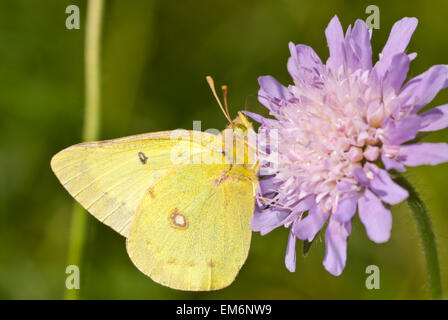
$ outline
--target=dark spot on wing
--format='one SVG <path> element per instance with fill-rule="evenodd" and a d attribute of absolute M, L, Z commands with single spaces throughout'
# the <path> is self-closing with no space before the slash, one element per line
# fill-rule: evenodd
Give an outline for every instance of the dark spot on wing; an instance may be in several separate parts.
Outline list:
<path fill-rule="evenodd" d="M 153 188 L 149 188 L 148 191 L 148 195 L 149 193 L 150 197 L 154 199 L 155 198 L 155 194 Z"/>
<path fill-rule="evenodd" d="M 213 268 L 215 265 L 214 264 L 211 260 L 207 263 L 208 267 Z"/>
<path fill-rule="evenodd" d="M 143 152 L 139 152 L 138 154 L 139 160 L 140 160 L 142 164 L 146 164 L 148 158 L 147 157 Z"/>
<path fill-rule="evenodd" d="M 175 258 L 171 258 L 166 262 L 169 264 L 175 264 L 177 261 L 177 259 Z"/>

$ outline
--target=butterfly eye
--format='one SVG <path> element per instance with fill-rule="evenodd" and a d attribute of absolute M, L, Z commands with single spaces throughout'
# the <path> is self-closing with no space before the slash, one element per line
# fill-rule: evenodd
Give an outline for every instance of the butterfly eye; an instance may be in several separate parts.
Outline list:
<path fill-rule="evenodd" d="M 240 135 L 245 135 L 247 131 L 247 127 L 244 125 L 240 123 L 239 123 L 235 125 L 234 130 L 235 134 Z"/>

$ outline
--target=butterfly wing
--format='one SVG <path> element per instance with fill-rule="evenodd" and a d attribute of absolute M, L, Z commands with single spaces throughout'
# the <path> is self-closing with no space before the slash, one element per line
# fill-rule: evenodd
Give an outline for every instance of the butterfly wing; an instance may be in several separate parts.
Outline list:
<path fill-rule="evenodd" d="M 153 186 L 152 193 L 144 196 L 131 225 L 127 245 L 128 254 L 137 268 L 157 282 L 175 289 L 186 290 L 216 290 L 227 286 L 233 281 L 247 257 L 251 239 L 250 218 L 254 210 L 254 174 L 245 169 L 237 168 L 228 165 L 193 165 L 174 170 Z"/>
<path fill-rule="evenodd" d="M 145 194 L 151 194 L 151 186 L 161 179 L 170 171 L 194 160 L 197 156 L 221 147 L 221 143 L 215 136 L 206 133 L 187 131 L 178 132 L 160 132 L 133 136 L 112 140 L 84 143 L 72 146 L 56 154 L 51 161 L 51 167 L 60 181 L 67 190 L 81 205 L 98 219 L 124 236 L 129 234 L 129 226 L 140 202 Z"/>

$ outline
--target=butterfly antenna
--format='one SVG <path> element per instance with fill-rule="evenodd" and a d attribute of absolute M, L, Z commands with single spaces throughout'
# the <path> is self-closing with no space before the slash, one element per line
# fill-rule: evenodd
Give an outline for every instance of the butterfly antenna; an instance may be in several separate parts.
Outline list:
<path fill-rule="evenodd" d="M 210 76 L 206 76 L 206 79 L 215 98 L 217 102 L 223 113 L 229 122 L 229 123 L 233 125 L 233 123 L 228 113 L 228 111 L 226 107 L 225 109 L 223 106 L 216 92 L 213 78 Z M 226 97 L 225 96 L 224 100 L 227 108 Z"/>
<path fill-rule="evenodd" d="M 228 98 L 227 100 L 228 93 L 228 89 L 227 85 L 222 85 L 221 87 L 223 95 L 224 104 L 225 110 L 227 114 L 228 117 L 231 118 L 230 115 L 228 105 Z"/>

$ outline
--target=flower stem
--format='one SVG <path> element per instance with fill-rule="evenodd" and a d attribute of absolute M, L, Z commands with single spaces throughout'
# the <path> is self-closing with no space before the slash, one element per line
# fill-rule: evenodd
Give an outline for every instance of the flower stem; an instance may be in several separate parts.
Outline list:
<path fill-rule="evenodd" d="M 85 107 L 83 137 L 84 141 L 98 140 L 99 134 L 100 110 L 100 55 L 101 25 L 103 10 L 103 0 L 89 0 L 87 10 L 85 50 Z M 83 208 L 76 202 L 73 209 L 70 234 L 68 258 L 67 265 L 72 265 L 81 266 L 87 221 L 87 215 Z M 79 290 L 66 288 L 65 299 L 79 299 Z"/>
<path fill-rule="evenodd" d="M 425 206 L 418 194 L 412 186 L 402 175 L 398 174 L 395 181 L 409 192 L 409 196 L 407 200 L 419 229 L 426 258 L 429 286 L 432 299 L 437 300 L 442 299 L 443 295 L 442 288 L 440 270 L 437 249 L 435 236 L 432 228 L 432 224 Z"/>

